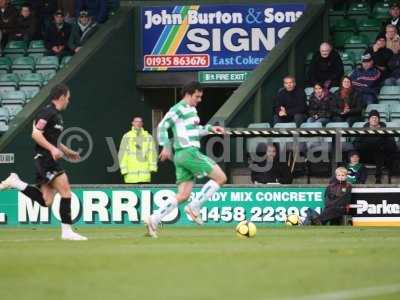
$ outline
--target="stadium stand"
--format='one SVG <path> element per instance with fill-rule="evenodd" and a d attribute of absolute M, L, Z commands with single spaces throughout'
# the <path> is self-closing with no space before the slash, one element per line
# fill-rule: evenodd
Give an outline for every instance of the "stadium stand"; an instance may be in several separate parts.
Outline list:
<path fill-rule="evenodd" d="M 0 92 L 2 99 L 0 107 L 1 116 L 0 135 L 6 131 L 9 123 L 23 107 L 27 103 L 33 99 L 39 92 L 41 88 L 47 84 L 56 74 L 60 70 L 66 66 L 73 56 L 65 56 L 60 59 L 55 56 L 49 56 L 43 39 L 37 39 L 29 41 L 17 40 L 10 39 L 2 50 L 0 58 Z M 32 6 L 35 11 L 35 15 L 39 17 L 42 25 L 41 36 L 43 37 L 47 25 L 51 22 L 52 14 L 57 11 L 58 6 L 48 7 L 49 11 L 43 12 L 40 7 Z M 77 9 L 76 13 L 79 14 L 79 9 L 86 7 L 90 9 L 89 13 L 91 17 L 98 16 L 98 7 L 93 5 L 94 1 L 75 1 L 75 5 Z M 107 9 L 106 12 L 112 14 L 119 8 L 119 0 L 113 0 L 105 1 Z M 19 10 L 23 4 L 28 2 L 24 0 L 11 0 L 10 4 Z M 104 22 L 107 15 L 101 17 Z M 73 16 L 71 16 L 70 22 L 74 22 Z"/>

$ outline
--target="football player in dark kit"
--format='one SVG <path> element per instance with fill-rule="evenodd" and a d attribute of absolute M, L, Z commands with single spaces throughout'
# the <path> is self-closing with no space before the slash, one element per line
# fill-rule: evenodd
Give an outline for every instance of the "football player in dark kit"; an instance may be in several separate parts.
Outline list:
<path fill-rule="evenodd" d="M 50 95 L 51 103 L 40 110 L 33 124 L 32 137 L 36 144 L 35 149 L 34 161 L 36 169 L 36 175 L 37 185 L 29 185 L 21 180 L 16 173 L 11 173 L 9 177 L 0 183 L 0 190 L 8 188 L 14 188 L 19 190 L 28 197 L 42 206 L 51 206 L 56 192 L 60 193 L 61 199 L 60 205 L 61 227 L 61 238 L 64 240 L 87 240 L 87 238 L 73 231 L 71 226 L 72 222 L 71 217 L 71 191 L 68 176 L 62 168 L 59 161 L 63 156 L 76 161 L 80 159 L 79 153 L 72 150 L 58 141 L 63 130 L 63 120 L 60 112 L 66 109 L 70 100 L 70 93 L 69 89 L 66 85 L 60 84 L 52 89 Z"/>

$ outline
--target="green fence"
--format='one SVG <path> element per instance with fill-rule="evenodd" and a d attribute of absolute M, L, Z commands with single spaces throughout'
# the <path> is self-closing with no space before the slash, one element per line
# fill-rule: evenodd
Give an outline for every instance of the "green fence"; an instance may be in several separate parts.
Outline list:
<path fill-rule="evenodd" d="M 282 224 L 287 214 L 297 214 L 304 216 L 307 209 L 312 208 L 320 211 L 324 202 L 324 187 L 301 188 L 297 187 L 245 187 L 229 186 L 223 188 L 216 193 L 201 210 L 201 216 L 207 226 L 233 225 L 245 219 L 250 220 L 258 224 L 271 225 Z M 112 187 L 77 187 L 73 189 L 72 206 L 72 216 L 76 225 L 85 226 L 139 226 L 145 217 L 150 215 L 164 201 L 175 195 L 176 190 L 174 186 L 147 186 L 137 187 L 116 186 Z M 51 208 L 40 207 L 37 203 L 33 202 L 23 194 L 13 190 L 0 192 L 0 227 L 33 227 L 37 225 L 54 226 L 58 225 L 60 220 L 58 211 L 60 198 L 56 196 L 55 200 Z M 193 225 L 184 212 L 184 204 L 177 209 L 173 211 L 163 219 L 163 223 L 178 225 Z M 198 193 L 199 189 L 195 188 L 189 201 Z"/>

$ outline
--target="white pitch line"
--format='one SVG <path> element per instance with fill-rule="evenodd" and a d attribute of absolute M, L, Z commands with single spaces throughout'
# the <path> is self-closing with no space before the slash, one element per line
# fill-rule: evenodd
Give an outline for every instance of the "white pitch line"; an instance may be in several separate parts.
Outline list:
<path fill-rule="evenodd" d="M 47 238 L 39 239 L 31 238 L 28 238 L 24 239 L 16 239 L 4 240 L 0 240 L 0 243 L 13 242 L 30 242 L 34 241 L 32 242 L 41 241 L 53 241 L 57 239 L 53 238 Z"/>
<path fill-rule="evenodd" d="M 296 297 L 290 298 L 285 298 L 281 300 L 343 300 L 358 299 L 366 297 L 385 295 L 400 292 L 400 284 L 392 284 L 394 285 L 389 285 L 373 287 L 363 288 L 348 290 L 344 290 L 335 292 L 318 294 L 305 296 Z"/>

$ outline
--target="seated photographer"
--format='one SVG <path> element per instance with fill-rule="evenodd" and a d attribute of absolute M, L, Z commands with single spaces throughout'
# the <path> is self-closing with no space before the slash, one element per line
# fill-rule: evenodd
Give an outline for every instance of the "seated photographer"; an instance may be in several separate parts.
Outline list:
<path fill-rule="evenodd" d="M 280 162 L 277 154 L 278 152 L 276 145 L 270 144 L 261 143 L 257 146 L 256 153 L 256 157 L 251 157 L 249 165 L 251 172 L 251 179 L 252 183 L 257 184 L 266 184 L 270 183 L 291 184 L 293 180 L 293 178 L 289 168 L 287 162 Z"/>

